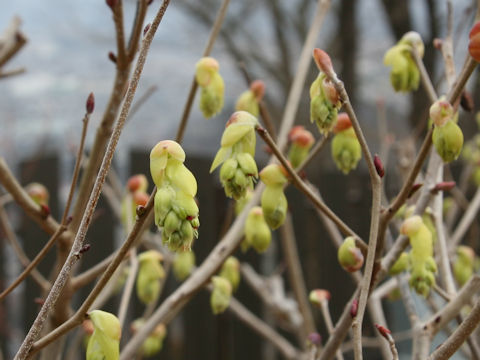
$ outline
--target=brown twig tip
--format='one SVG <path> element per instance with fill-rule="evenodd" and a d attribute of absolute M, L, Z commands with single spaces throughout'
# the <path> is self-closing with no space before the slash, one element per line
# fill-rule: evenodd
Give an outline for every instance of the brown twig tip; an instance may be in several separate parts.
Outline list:
<path fill-rule="evenodd" d="M 95 105 L 95 101 L 93 92 L 91 92 L 88 97 L 86 103 L 86 110 L 87 114 L 92 114 L 94 110 Z"/>
<path fill-rule="evenodd" d="M 321 345 L 322 339 L 321 335 L 319 333 L 313 332 L 315 333 L 310 333 L 307 337 L 307 342 L 308 344 L 317 346 Z"/>
<path fill-rule="evenodd" d="M 353 318 L 355 318 L 357 314 L 358 310 L 358 299 L 354 299 L 352 302 L 351 308 L 350 311 L 350 316 Z"/>
<path fill-rule="evenodd" d="M 390 336 L 391 332 L 389 329 L 381 325 L 377 324 L 375 324 L 375 326 L 381 335 L 388 340 Z"/>
<path fill-rule="evenodd" d="M 112 52 L 109 52 L 108 55 L 109 60 L 113 61 L 112 62 L 116 64 L 117 63 L 117 59 L 116 55 Z"/>
<path fill-rule="evenodd" d="M 65 223 L 66 227 L 67 226 L 72 222 L 73 218 L 74 217 L 70 215 L 70 216 L 67 217 Z"/>
<path fill-rule="evenodd" d="M 112 10 L 113 12 L 118 2 L 118 0 L 106 0 L 107 7 L 108 5 Z"/>
<path fill-rule="evenodd" d="M 433 41 L 433 45 L 437 50 L 441 50 L 443 45 L 443 40 L 439 38 L 435 38 Z"/>
<path fill-rule="evenodd" d="M 436 193 L 440 191 L 448 191 L 452 189 L 456 186 L 456 182 L 452 181 L 448 181 L 444 182 L 441 182 L 435 185 L 431 191 L 432 193 Z"/>
<path fill-rule="evenodd" d="M 383 164 L 380 158 L 376 153 L 374 156 L 374 165 L 378 175 L 381 177 L 379 178 L 383 178 L 385 173 L 384 169 Z"/>
<path fill-rule="evenodd" d="M 148 0 L 147 3 L 147 5 L 151 5 L 152 4 L 154 0 Z"/>
<path fill-rule="evenodd" d="M 461 97 L 460 104 L 463 109 L 468 112 L 473 112 L 474 108 L 474 101 L 471 95 L 468 91 L 464 90 L 462 93 Z"/>
<path fill-rule="evenodd" d="M 150 28 L 151 26 L 151 23 L 148 23 L 144 28 L 143 33 L 144 37 Z"/>
<path fill-rule="evenodd" d="M 42 305 L 44 304 L 45 300 L 44 298 L 36 297 L 33 301 L 35 304 Z"/>
<path fill-rule="evenodd" d="M 142 217 L 145 213 L 146 209 L 145 207 L 146 206 L 140 205 L 136 207 L 136 213 L 138 217 Z"/>
<path fill-rule="evenodd" d="M 423 185 L 423 183 L 417 183 L 413 184 L 407 197 L 408 198 L 409 198 L 415 194 Z"/>
<path fill-rule="evenodd" d="M 324 51 L 316 47 L 313 51 L 313 57 L 318 69 L 327 74 L 333 72 L 333 68 L 330 56 Z"/>

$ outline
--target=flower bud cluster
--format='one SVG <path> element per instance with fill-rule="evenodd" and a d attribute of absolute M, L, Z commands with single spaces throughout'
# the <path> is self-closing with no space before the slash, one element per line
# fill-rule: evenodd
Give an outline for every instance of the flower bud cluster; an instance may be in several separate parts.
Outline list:
<path fill-rule="evenodd" d="M 140 349 L 141 355 L 144 357 L 151 357 L 159 353 L 163 346 L 163 342 L 167 332 L 166 328 L 164 324 L 158 324 L 153 331 L 146 339 L 143 343 Z M 132 333 L 135 334 L 145 324 L 145 320 L 141 318 L 132 322 L 131 327 Z"/>
<path fill-rule="evenodd" d="M 385 53 L 383 61 L 385 65 L 391 67 L 390 77 L 391 83 L 395 91 L 400 92 L 407 92 L 417 90 L 420 82 L 420 74 L 411 53 L 414 48 L 419 56 L 423 58 L 424 52 L 424 44 L 419 34 L 410 30 L 403 36 L 396 45 L 391 48 Z"/>
<path fill-rule="evenodd" d="M 284 193 L 284 187 L 288 180 L 286 176 L 286 170 L 280 164 L 270 164 L 263 169 L 260 173 L 260 177 L 266 186 L 261 197 L 261 204 L 265 220 L 270 228 L 274 230 L 281 226 L 285 220 L 288 207 L 287 199 Z"/>
<path fill-rule="evenodd" d="M 433 247 L 432 234 L 419 215 L 415 215 L 410 217 L 404 221 L 401 227 L 401 233 L 409 237 L 411 248 L 409 259 L 410 278 L 409 282 L 410 286 L 414 288 L 417 293 L 426 297 L 429 293 L 431 288 L 435 283 L 435 274 L 437 271 L 437 266 L 433 257 Z"/>
<path fill-rule="evenodd" d="M 86 360 L 109 359 L 114 360 L 119 359 L 119 344 L 121 336 L 121 328 L 119 320 L 113 314 L 99 310 L 94 310 L 89 313 L 89 317 L 93 325 L 94 330 L 88 341 L 86 353 Z"/>
<path fill-rule="evenodd" d="M 251 245 L 257 252 L 261 253 L 267 250 L 271 242 L 271 232 L 266 222 L 264 217 L 262 208 L 258 206 L 251 208 L 246 220 L 244 229 L 245 233 L 245 238 L 241 245 L 243 251 L 246 251 Z"/>
<path fill-rule="evenodd" d="M 333 138 L 331 145 L 332 156 L 337 166 L 344 174 L 348 174 L 353 169 L 355 169 L 361 157 L 361 147 L 351 123 L 350 119 L 346 113 L 339 114 L 337 123 L 334 129 L 335 136 Z"/>
<path fill-rule="evenodd" d="M 139 264 L 139 268 L 136 281 L 136 290 L 138 298 L 145 304 L 147 305 L 157 300 L 160 292 L 161 285 L 161 281 L 165 276 L 165 272 L 160 262 L 163 258 L 162 254 L 155 250 L 150 250 L 140 254 L 138 257 Z"/>
<path fill-rule="evenodd" d="M 230 282 L 226 279 L 222 277 L 218 276 L 214 276 L 211 278 L 213 289 L 210 299 L 210 303 L 213 314 L 219 314 L 224 312 L 228 308 L 232 294 L 232 286 Z"/>
<path fill-rule="evenodd" d="M 297 168 L 303 161 L 307 157 L 310 150 L 315 140 L 311 132 L 305 129 L 303 126 L 299 125 L 292 128 L 288 136 L 289 142 L 291 143 L 290 148 L 288 154 L 288 158 L 293 168 Z"/>
<path fill-rule="evenodd" d="M 180 281 L 185 280 L 191 273 L 195 265 L 195 255 L 193 251 L 185 251 L 176 253 L 173 263 L 173 272 L 176 278 Z"/>
<path fill-rule="evenodd" d="M 221 147 L 217 153 L 210 168 L 210 172 L 213 172 L 218 166 L 222 164 L 220 171 L 220 180 L 224 188 L 226 196 L 238 200 L 245 197 L 248 189 L 253 189 L 254 180 L 258 177 L 258 171 L 256 163 L 254 159 L 256 139 L 255 134 L 255 127 L 258 123 L 257 119 L 249 113 L 244 111 L 236 111 L 230 118 L 223 133 L 221 141 Z"/>
<path fill-rule="evenodd" d="M 328 134 L 336 123 L 337 119 L 338 111 L 341 107 L 341 103 L 339 95 L 334 86 L 328 79 L 325 73 L 320 71 L 319 75 L 311 85 L 310 90 L 310 122 L 315 122 L 321 134 Z"/>
<path fill-rule="evenodd" d="M 254 80 L 251 84 L 249 89 L 241 94 L 236 103 L 235 108 L 236 111 L 244 111 L 248 112 L 254 116 L 258 118 L 259 112 L 259 104 L 263 97 L 264 96 L 265 88 L 263 81 L 259 80 Z"/>
<path fill-rule="evenodd" d="M 194 176 L 183 163 L 185 159 L 185 153 L 179 144 L 170 140 L 166 140 L 158 143 L 152 150 L 150 156 L 150 168 L 153 181 L 157 187 L 157 191 L 154 199 L 155 221 L 156 225 L 162 228 L 162 241 L 173 251 L 184 250 L 190 250 L 194 238 L 198 237 L 198 233 L 199 221 L 198 216 L 199 210 L 194 197 L 197 191 L 197 183 Z"/>
<path fill-rule="evenodd" d="M 136 216 L 136 210 L 137 206 L 145 206 L 148 201 L 149 197 L 147 191 L 148 185 L 148 181 L 145 175 L 141 174 L 137 174 L 129 178 L 127 185 L 127 193 L 122 201 L 121 218 L 124 225 L 129 231 L 128 226 L 134 223 Z"/>
<path fill-rule="evenodd" d="M 463 286 L 471 277 L 473 275 L 476 256 L 474 250 L 468 246 L 462 245 L 458 247 L 456 252 L 457 256 L 453 268 L 453 273 L 456 280 L 460 286 Z"/>
<path fill-rule="evenodd" d="M 229 256 L 225 261 L 220 269 L 219 276 L 229 281 L 232 287 L 232 291 L 235 292 L 240 282 L 240 262 L 233 256 Z"/>
<path fill-rule="evenodd" d="M 444 162 L 448 163 L 457 159 L 462 149 L 464 137 L 462 131 L 456 122 L 456 114 L 451 104 L 442 97 L 433 104 L 430 108 L 430 117 L 435 125 L 432 136 L 432 140 L 436 150 Z"/>
<path fill-rule="evenodd" d="M 224 82 L 219 72 L 219 64 L 213 57 L 202 57 L 197 63 L 195 76 L 197 84 L 201 87 L 200 102 L 200 108 L 205 118 L 209 118 L 220 112 L 224 104 Z"/>
<path fill-rule="evenodd" d="M 360 249 L 356 245 L 354 237 L 351 236 L 344 239 L 344 241 L 338 250 L 337 256 L 340 264 L 346 271 L 350 272 L 354 272 L 358 270 L 363 266 L 364 261 L 364 257 Z"/>

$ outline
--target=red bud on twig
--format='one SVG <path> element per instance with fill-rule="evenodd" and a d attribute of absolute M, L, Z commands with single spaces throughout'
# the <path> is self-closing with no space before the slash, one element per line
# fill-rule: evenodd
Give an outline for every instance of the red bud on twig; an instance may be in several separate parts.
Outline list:
<path fill-rule="evenodd" d="M 385 173 L 384 170 L 384 168 L 382 162 L 380 158 L 377 154 L 375 154 L 374 159 L 374 165 L 376 169 L 377 173 L 380 177 L 381 178 L 383 178 Z"/>
<path fill-rule="evenodd" d="M 106 0 L 106 4 L 112 9 L 113 12 L 116 6 L 118 2 L 118 0 Z"/>
<path fill-rule="evenodd" d="M 445 182 L 441 182 L 435 185 L 433 189 L 432 190 L 433 193 L 437 193 L 439 191 L 448 191 L 455 187 L 456 186 L 456 182 L 452 181 L 447 181 Z"/>
<path fill-rule="evenodd" d="M 41 210 L 41 214 L 45 219 L 49 216 L 51 212 L 49 206 L 45 204 L 41 204 L 40 206 Z"/>
<path fill-rule="evenodd" d="M 116 64 L 117 60 L 117 59 L 116 55 L 112 52 L 109 52 L 108 54 L 108 58 L 114 63 Z"/>
<path fill-rule="evenodd" d="M 86 103 L 86 111 L 89 115 L 90 114 L 94 111 L 95 101 L 93 92 L 91 92 L 88 97 Z"/>
<path fill-rule="evenodd" d="M 351 306 L 350 313 L 350 314 L 352 318 L 356 317 L 358 310 L 358 299 L 354 299 Z"/>
<path fill-rule="evenodd" d="M 472 112 L 474 109 L 474 103 L 473 99 L 471 95 L 468 91 L 463 91 L 461 97 L 460 105 L 465 111 Z"/>
<path fill-rule="evenodd" d="M 331 73 L 333 72 L 333 68 L 331 60 L 328 54 L 324 51 L 320 49 L 316 48 L 313 51 L 313 57 L 318 68 L 323 72 L 327 74 Z"/>
<path fill-rule="evenodd" d="M 390 336 L 391 332 L 389 329 L 381 325 L 377 324 L 375 324 L 375 326 L 381 335 L 388 340 Z"/>
<path fill-rule="evenodd" d="M 469 34 L 469 47 L 468 45 L 469 52 L 471 56 L 475 61 L 480 62 L 480 21 L 478 21 L 472 28 Z"/>
<path fill-rule="evenodd" d="M 143 33 L 144 37 L 150 28 L 151 26 L 151 25 L 149 22 L 144 28 Z"/>
<path fill-rule="evenodd" d="M 313 345 L 318 346 L 322 343 L 321 342 L 322 338 L 320 334 L 315 332 L 316 333 L 310 333 L 307 338 L 307 342 Z"/>
<path fill-rule="evenodd" d="M 415 183 L 417 184 L 413 184 L 411 189 L 407 197 L 408 198 L 409 198 L 415 194 L 417 190 L 421 188 L 424 185 L 421 183 Z"/>

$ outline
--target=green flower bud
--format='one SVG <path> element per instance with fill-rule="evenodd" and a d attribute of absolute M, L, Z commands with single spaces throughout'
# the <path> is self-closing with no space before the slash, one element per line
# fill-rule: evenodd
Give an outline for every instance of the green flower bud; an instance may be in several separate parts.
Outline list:
<path fill-rule="evenodd" d="M 48 206 L 49 197 L 49 193 L 46 187 L 43 185 L 39 183 L 34 182 L 27 185 L 25 191 L 26 189 L 27 194 L 31 197 L 33 201 L 39 205 L 46 205 Z"/>
<path fill-rule="evenodd" d="M 163 226 L 163 230 L 167 236 L 169 236 L 174 232 L 179 230 L 182 223 L 182 221 L 175 212 L 175 211 L 171 210 L 167 215 L 164 222 Z"/>
<path fill-rule="evenodd" d="M 459 126 L 453 121 L 449 120 L 442 126 L 435 126 L 432 137 L 433 143 L 437 152 L 443 160 L 444 162 L 448 163 L 452 161 L 457 159 L 461 151 L 463 144 L 463 134 Z"/>
<path fill-rule="evenodd" d="M 240 264 L 237 258 L 230 256 L 223 264 L 220 270 L 219 276 L 228 280 L 232 287 L 234 293 L 238 287 L 240 280 Z"/>
<path fill-rule="evenodd" d="M 277 186 L 281 185 L 282 186 L 286 184 L 288 180 L 286 176 L 288 174 L 282 165 L 276 164 L 270 164 L 263 169 L 260 173 L 260 179 L 264 182 L 266 186 Z"/>
<path fill-rule="evenodd" d="M 163 346 L 163 341 L 165 337 L 167 332 L 166 328 L 164 324 L 158 324 L 154 330 L 147 338 L 143 343 L 140 349 L 140 354 L 144 357 L 151 357 L 155 355 L 160 352 Z M 131 325 L 131 329 L 133 334 L 140 330 L 140 328 L 144 325 L 145 321 L 142 319 L 136 319 Z"/>
<path fill-rule="evenodd" d="M 263 192 L 261 198 L 261 204 L 265 220 L 270 228 L 274 230 L 281 226 L 285 220 L 286 215 L 288 207 L 288 203 L 285 195 L 283 189 L 283 185 L 272 185 L 266 187 Z"/>
<path fill-rule="evenodd" d="M 172 186 L 178 190 L 183 192 L 191 197 L 195 196 L 197 189 L 197 184 L 196 180 L 194 176 L 183 163 L 172 159 L 169 163 L 166 169 L 166 176 Z"/>
<path fill-rule="evenodd" d="M 164 257 L 157 251 L 151 250 L 143 253 L 138 256 L 139 266 L 136 283 L 136 290 L 138 298 L 145 304 L 150 304 L 157 300 L 160 292 L 161 281 L 165 276 L 165 272 L 160 262 Z"/>
<path fill-rule="evenodd" d="M 262 208 L 256 206 L 251 209 L 247 217 L 245 224 L 245 235 L 246 247 L 253 246 L 256 251 L 260 253 L 266 251 L 270 245 L 271 239 L 271 233 L 269 228 L 264 218 Z"/>
<path fill-rule="evenodd" d="M 108 360 L 119 360 L 119 345 L 121 334 L 121 327 L 118 319 L 112 314 L 99 310 L 94 310 L 89 313 L 89 317 L 93 324 L 94 330 L 88 342 L 86 354 L 86 360 L 97 360 L 101 359 Z"/>
<path fill-rule="evenodd" d="M 391 67 L 390 80 L 395 91 L 400 92 L 406 92 L 418 89 L 420 78 L 420 73 L 412 57 L 411 52 L 413 48 L 416 48 L 418 54 L 423 58 L 424 48 L 422 40 L 419 34 L 415 32 L 408 32 L 402 37 L 398 43 L 387 51 L 384 57 L 384 64 Z"/>
<path fill-rule="evenodd" d="M 150 169 L 152 178 L 156 186 L 160 188 L 162 185 L 165 170 L 168 164 L 168 160 L 173 159 L 183 163 L 185 159 L 185 153 L 182 148 L 177 142 L 170 140 L 165 140 L 156 144 L 152 150 L 150 154 Z"/>
<path fill-rule="evenodd" d="M 265 91 L 265 86 L 263 82 L 259 80 L 255 80 L 251 85 L 249 90 L 246 91 L 241 94 L 236 103 L 235 108 L 236 111 L 246 111 L 252 114 L 253 116 L 258 117 L 259 113 L 259 103 L 262 99 Z"/>
<path fill-rule="evenodd" d="M 448 121 L 453 119 L 454 115 L 454 110 L 451 104 L 446 100 L 443 95 L 441 98 L 434 102 L 431 106 L 429 110 L 430 117 L 436 126 L 443 126 Z"/>
<path fill-rule="evenodd" d="M 411 276 L 409 282 L 411 287 L 413 287 L 417 293 L 426 297 L 429 293 L 430 289 L 435 283 L 435 277 L 434 275 L 437 271 L 437 267 L 433 257 L 433 246 L 432 235 L 430 231 L 425 225 L 421 217 L 417 215 L 408 218 L 403 223 L 401 227 L 401 233 L 409 237 L 412 249 L 410 252 L 410 272 Z"/>
<path fill-rule="evenodd" d="M 344 174 L 348 174 L 351 170 L 355 169 L 361 157 L 361 147 L 347 114 L 343 113 L 339 115 L 337 127 L 333 131 L 336 132 L 331 144 L 331 149 L 333 158 L 337 166 Z"/>
<path fill-rule="evenodd" d="M 409 257 L 407 253 L 403 252 L 394 264 L 389 270 L 389 274 L 393 276 L 397 275 L 406 270 L 408 266 L 408 261 Z"/>
<path fill-rule="evenodd" d="M 163 226 L 165 218 L 169 211 L 171 210 L 172 204 L 176 196 L 175 190 L 169 186 L 163 186 L 165 187 L 158 188 L 154 200 L 155 224 L 159 227 Z"/>
<path fill-rule="evenodd" d="M 238 162 L 237 160 L 233 158 L 228 158 L 223 164 L 220 170 L 220 179 L 222 183 L 229 181 L 235 176 L 236 171 L 238 167 Z"/>
<path fill-rule="evenodd" d="M 176 278 L 180 281 L 185 280 L 191 273 L 195 265 L 195 255 L 193 251 L 187 251 L 183 252 L 178 252 L 175 256 L 173 263 L 173 272 Z"/>
<path fill-rule="evenodd" d="M 246 153 L 241 153 L 237 154 L 237 160 L 242 172 L 248 176 L 258 177 L 258 172 L 256 163 L 254 159 L 251 154 L 244 152 Z"/>
<path fill-rule="evenodd" d="M 326 290 L 322 289 L 315 289 L 310 292 L 309 297 L 309 301 L 314 305 L 318 307 L 322 307 L 322 302 L 327 301 L 327 302 L 330 300 L 331 296 L 330 292 Z"/>
<path fill-rule="evenodd" d="M 200 96 L 200 109 L 206 118 L 210 118 L 222 109 L 224 101 L 224 83 L 222 78 L 218 72 L 219 68 L 219 64 L 214 58 L 208 57 L 204 57 L 197 62 L 195 75 L 197 83 L 202 89 Z"/>
<path fill-rule="evenodd" d="M 217 276 L 212 277 L 213 290 L 211 294 L 210 300 L 211 308 L 214 315 L 219 314 L 224 312 L 228 308 L 232 294 L 232 286 L 229 281 L 224 278 Z"/>
<path fill-rule="evenodd" d="M 311 100 L 310 105 L 310 122 L 315 122 L 320 132 L 321 133 L 325 134 L 329 133 L 335 124 L 337 119 L 338 110 L 341 106 L 340 98 L 335 88 L 327 78 L 323 72 L 320 72 L 316 80 L 311 84 L 310 91 L 310 96 Z"/>
<path fill-rule="evenodd" d="M 346 271 L 350 272 L 354 272 L 360 269 L 363 265 L 364 261 L 364 257 L 360 249 L 356 247 L 355 240 L 353 237 L 347 237 L 339 248 L 337 256 L 340 264 Z"/>
<path fill-rule="evenodd" d="M 456 280 L 460 286 L 463 286 L 470 278 L 473 274 L 474 270 L 475 254 L 471 247 L 462 245 L 457 248 L 457 257 L 453 267 L 453 272 Z"/>
<path fill-rule="evenodd" d="M 310 149 L 315 141 L 313 136 L 310 131 L 306 130 L 303 126 L 294 126 L 289 133 L 288 138 L 291 144 L 288 154 L 288 158 L 293 168 L 297 168 L 304 160 L 308 155 Z"/>

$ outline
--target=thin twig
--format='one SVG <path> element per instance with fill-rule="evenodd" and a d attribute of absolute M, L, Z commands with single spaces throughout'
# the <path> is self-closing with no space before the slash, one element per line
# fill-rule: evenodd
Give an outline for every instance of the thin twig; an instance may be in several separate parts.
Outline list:
<path fill-rule="evenodd" d="M 118 313 L 118 318 L 122 329 L 127 315 L 128 307 L 130 301 L 133 288 L 135 284 L 135 281 L 138 269 L 138 263 L 136 249 L 132 248 L 130 251 L 130 264 L 129 273 L 124 288 L 120 302 Z"/>
<path fill-rule="evenodd" d="M 443 221 L 434 213 L 434 223 L 437 235 L 437 244 L 439 251 L 440 262 L 439 267 L 440 274 L 445 288 L 447 293 L 451 296 L 456 294 L 456 288 L 452 273 L 452 270 L 450 264 L 449 252 L 448 252 L 446 236 Z"/>
<path fill-rule="evenodd" d="M 445 360 L 450 358 L 460 347 L 478 326 L 480 322 L 480 298 L 465 320 L 458 326 L 450 337 L 445 341 L 429 356 L 428 360 Z"/>
<path fill-rule="evenodd" d="M 297 173 L 298 173 L 304 169 L 315 157 L 324 147 L 327 143 L 330 137 L 330 133 L 326 134 L 328 135 L 323 136 L 321 140 L 318 140 L 314 146 L 310 151 L 308 155 L 296 169 Z"/>
<path fill-rule="evenodd" d="M 21 263 L 23 267 L 27 267 L 31 262 L 25 253 L 20 245 L 10 222 L 5 211 L 4 207 L 0 204 L 0 226 L 2 229 L 8 242 L 9 242 L 15 252 Z M 49 291 L 50 283 L 37 269 L 33 269 L 30 275 L 40 287 L 44 291 Z M 0 296 L 0 301 L 2 298 L 3 292 Z M 8 293 L 4 294 L 7 295 Z"/>
<path fill-rule="evenodd" d="M 72 267 L 78 259 L 76 255 L 81 249 L 90 223 L 101 192 L 101 189 L 111 164 L 115 149 L 118 142 L 134 96 L 137 88 L 151 42 L 170 1 L 164 0 L 164 1 L 143 41 L 138 60 L 122 108 L 120 115 L 109 141 L 105 155 L 102 163 L 100 172 L 96 179 L 87 207 L 87 211 L 83 215 L 81 223 L 70 252 L 66 261 L 39 313 L 22 344 L 14 360 L 24 360 L 41 330 L 46 319 L 51 309 L 55 304 L 65 284 L 69 278 Z"/>
<path fill-rule="evenodd" d="M 463 216 L 449 240 L 450 244 L 450 253 L 452 253 L 459 244 L 472 223 L 476 218 L 478 212 L 480 208 L 480 188 L 477 188 L 474 196 L 470 202 L 468 207 Z"/>
<path fill-rule="evenodd" d="M 198 86 L 195 77 L 194 77 L 192 81 L 183 112 L 179 127 L 178 126 L 176 137 L 177 142 L 181 142 L 183 138 L 186 126 L 195 97 Z M 220 9 L 219 9 L 214 23 L 208 40 L 202 56 L 205 57 L 210 54 L 218 34 L 223 23 L 230 0 L 223 0 Z"/>
<path fill-rule="evenodd" d="M 288 212 L 284 224 L 280 228 L 281 240 L 283 251 L 288 268 L 287 274 L 289 275 L 290 285 L 292 288 L 301 313 L 303 318 L 303 329 L 305 333 L 305 339 L 310 333 L 317 332 L 316 329 L 313 315 L 307 295 L 307 290 L 300 261 L 296 244 L 297 244 L 293 227 L 293 223 L 291 215 Z"/>
<path fill-rule="evenodd" d="M 420 73 L 421 80 L 426 92 L 431 103 L 435 102 L 438 98 L 430 77 L 418 52 L 415 47 L 412 47 L 411 52 L 413 58 Z"/>

